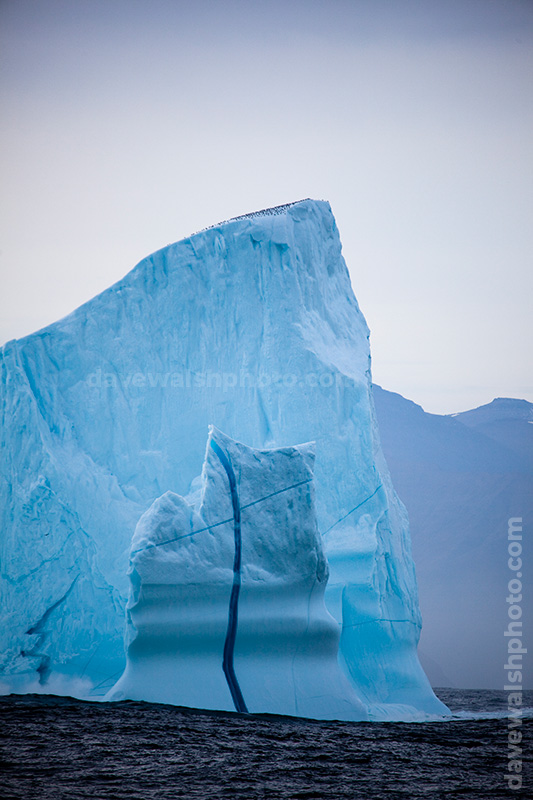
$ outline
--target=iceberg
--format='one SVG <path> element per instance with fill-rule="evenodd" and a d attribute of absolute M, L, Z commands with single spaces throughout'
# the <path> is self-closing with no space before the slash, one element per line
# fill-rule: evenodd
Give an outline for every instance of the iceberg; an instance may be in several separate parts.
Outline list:
<path fill-rule="evenodd" d="M 130 565 L 127 663 L 125 672 L 108 695 L 108 699 L 141 699 L 184 706 L 255 713 L 285 714 L 324 719 L 366 719 L 366 710 L 341 670 L 337 658 L 340 630 L 323 602 L 329 572 L 315 514 L 313 476 L 314 450 L 311 445 L 259 451 L 236 442 L 211 428 L 202 475 L 202 488 L 187 499 L 168 491 L 156 500 L 140 519 L 133 537 Z"/>
<path fill-rule="evenodd" d="M 1 351 L 1 443 L 5 456 L 0 463 L 2 608 L 0 681 L 17 690 L 37 680 L 43 689 L 58 677 L 89 682 L 93 696 L 104 695 L 124 672 L 124 618 L 129 589 L 128 571 L 131 537 L 142 515 L 167 493 L 185 498 L 198 491 L 209 424 L 257 451 L 282 449 L 313 440 L 317 444 L 314 470 L 316 519 L 330 571 L 324 599 L 339 631 L 338 665 L 371 718 L 447 712 L 432 691 L 416 655 L 421 622 L 406 510 L 396 496 L 380 446 L 370 381 L 369 332 L 352 290 L 335 221 L 328 202 L 306 200 L 226 221 L 158 251 L 140 262 L 125 278 L 60 321 L 24 339 L 6 343 Z"/>

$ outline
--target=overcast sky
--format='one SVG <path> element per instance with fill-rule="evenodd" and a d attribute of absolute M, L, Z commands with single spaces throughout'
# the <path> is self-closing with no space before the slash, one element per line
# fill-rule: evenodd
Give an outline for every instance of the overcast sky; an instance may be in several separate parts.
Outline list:
<path fill-rule="evenodd" d="M 307 197 L 329 200 L 338 223 L 355 293 L 370 326 L 374 380 L 438 413 L 451 413 L 488 402 L 495 396 L 533 397 L 532 361 L 533 145 L 533 1 L 523 0 L 189 0 L 0 0 L 1 90 L 0 340 L 16 339 L 58 319 L 123 276 L 147 254 L 204 227 L 234 215 Z"/>

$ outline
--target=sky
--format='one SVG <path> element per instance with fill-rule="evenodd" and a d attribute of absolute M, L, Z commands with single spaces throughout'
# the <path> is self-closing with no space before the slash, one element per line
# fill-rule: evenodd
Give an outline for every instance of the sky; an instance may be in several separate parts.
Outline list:
<path fill-rule="evenodd" d="M 532 359 L 533 147 L 533 0 L 326 0 L 0 0 L 0 279 L 0 344 L 54 322 L 122 277 L 146 255 L 207 226 L 239 214 L 308 197 L 329 200 L 339 228 L 354 291 L 370 327 L 374 381 L 436 413 L 453 413 L 481 405 L 499 396 L 533 399 Z"/>

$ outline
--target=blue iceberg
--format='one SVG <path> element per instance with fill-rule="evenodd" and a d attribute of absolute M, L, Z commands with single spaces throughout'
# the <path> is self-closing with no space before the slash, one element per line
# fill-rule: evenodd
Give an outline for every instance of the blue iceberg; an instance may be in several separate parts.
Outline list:
<path fill-rule="evenodd" d="M 258 451 L 281 450 L 309 440 L 316 443 L 314 474 L 316 519 L 330 574 L 324 597 L 329 614 L 324 649 L 330 655 L 331 617 L 338 627 L 338 665 L 351 691 L 370 717 L 388 719 L 447 711 L 434 695 L 418 661 L 416 649 L 421 623 L 406 511 L 394 492 L 380 446 L 370 384 L 369 332 L 352 291 L 333 214 L 327 202 L 306 200 L 222 223 L 169 246 L 143 260 L 125 278 L 60 321 L 24 339 L 6 343 L 1 352 L 2 461 L 0 466 L 2 587 L 1 682 L 16 690 L 39 683 L 44 691 L 58 680 L 85 680 L 93 696 L 106 694 L 125 670 L 124 619 L 129 590 L 128 572 L 132 532 L 138 537 L 150 515 L 165 514 L 169 503 L 184 525 L 197 522 L 190 498 L 200 491 L 208 427 L 211 423 L 235 441 Z M 227 597 L 219 607 L 215 595 L 223 585 L 213 580 L 213 617 L 227 612 Z M 288 566 L 283 541 L 278 538 L 282 570 Z M 286 602 L 287 617 L 301 613 Z M 305 551 L 298 569 L 307 576 Z"/>

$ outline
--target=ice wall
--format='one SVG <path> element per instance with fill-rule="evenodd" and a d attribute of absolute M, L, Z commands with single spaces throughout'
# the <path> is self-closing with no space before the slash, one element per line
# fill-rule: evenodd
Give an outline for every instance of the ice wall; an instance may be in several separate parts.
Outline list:
<path fill-rule="evenodd" d="M 169 490 L 185 497 L 202 467 L 208 423 L 213 423 L 235 439 L 260 450 L 316 440 L 316 501 L 318 522 L 331 568 L 326 602 L 341 631 L 340 659 L 343 668 L 368 708 L 405 703 L 427 711 L 440 710 L 416 657 L 420 620 L 406 513 L 393 491 L 381 453 L 371 396 L 368 330 L 353 294 L 334 218 L 327 202 L 305 201 L 287 206 L 281 213 L 228 221 L 168 247 L 146 258 L 118 283 L 60 321 L 24 339 L 7 343 L 1 352 L 2 532 L 2 670 L 11 683 L 39 675 L 43 683 L 50 673 L 89 677 L 98 692 L 111 686 L 124 665 L 122 634 L 129 542 L 138 519 L 154 500 Z"/>
<path fill-rule="evenodd" d="M 236 443 L 215 429 L 210 431 L 199 496 L 184 498 L 169 491 L 155 501 L 138 523 L 132 542 L 126 671 L 109 694 L 109 699 L 141 699 L 186 706 L 256 713 L 286 714 L 324 719 L 366 719 L 367 712 L 338 666 L 339 629 L 323 603 L 328 571 L 315 513 L 313 475 L 314 452 L 312 445 L 261 451 Z"/>

